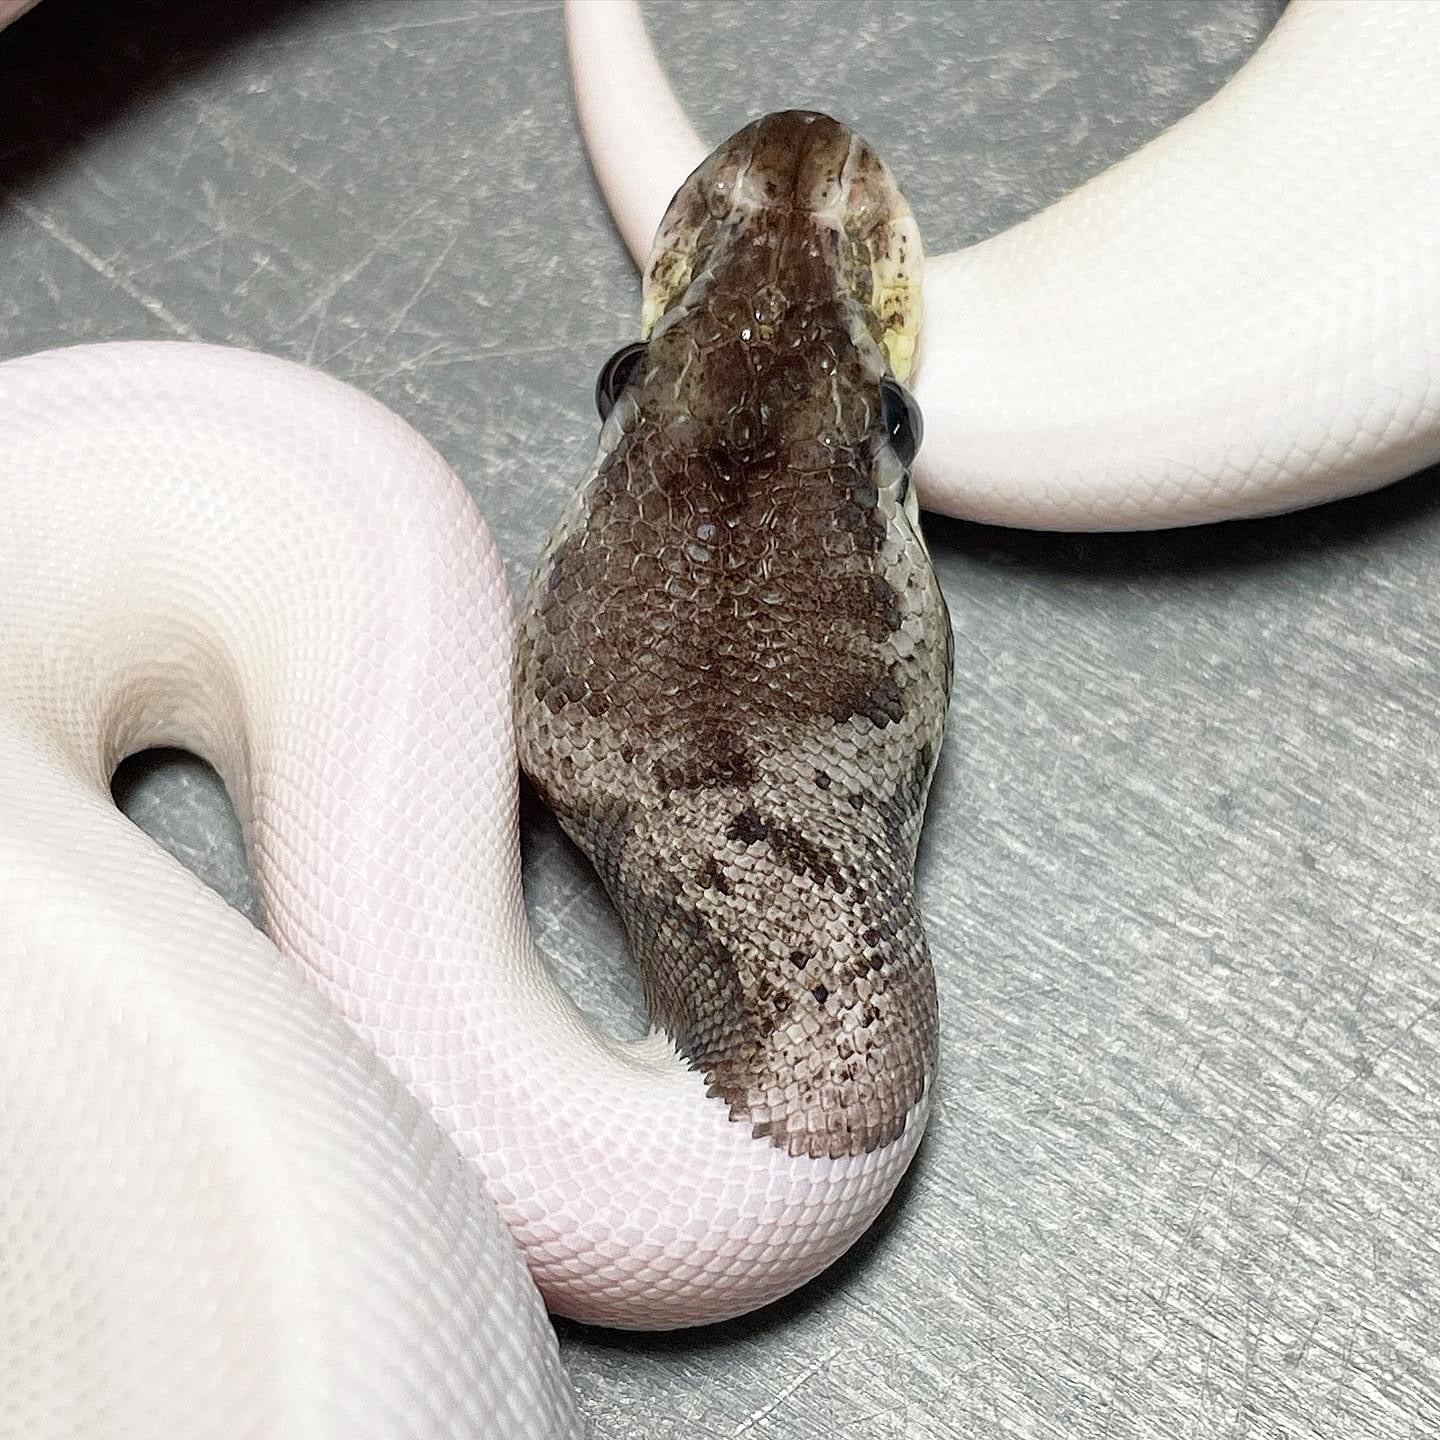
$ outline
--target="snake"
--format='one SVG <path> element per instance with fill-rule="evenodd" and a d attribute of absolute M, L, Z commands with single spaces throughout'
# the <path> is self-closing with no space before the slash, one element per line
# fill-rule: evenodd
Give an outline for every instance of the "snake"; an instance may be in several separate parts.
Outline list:
<path fill-rule="evenodd" d="M 1433 201 L 1418 180 L 1436 158 L 1427 6 L 1296 5 L 1232 86 L 1152 146 L 1015 231 L 925 267 L 915 220 L 875 149 L 827 116 L 787 110 L 751 123 L 707 156 L 662 79 L 631 7 L 571 5 L 567 17 L 583 124 L 623 233 L 646 254 L 641 332 L 600 371 L 598 455 L 546 543 L 516 620 L 496 546 L 461 482 L 417 432 L 358 390 L 286 360 L 202 344 L 116 342 L 41 353 L 0 364 L 0 1156 L 0 1374 L 8 1424 L 28 1436 L 572 1436 L 583 1432 L 544 1310 L 635 1329 L 694 1324 L 742 1313 L 806 1282 L 865 1231 L 911 1162 L 936 1096 L 936 992 L 913 883 L 916 838 L 944 723 L 954 644 L 917 508 L 1056 527 L 1174 524 L 1294 507 L 1390 480 L 1440 454 Z M 601 1034 L 549 974 L 525 921 L 517 835 L 517 750 L 527 775 L 594 863 L 623 917 L 655 1025 L 635 1042 Z M 260 933 L 117 813 L 108 786 L 122 757 L 160 744 L 193 750 L 219 771 L 239 815 L 267 926 Z M 1280 254 L 1290 212 L 1326 215 L 1326 244 Z M 1139 382 L 1104 364 L 1144 340 L 1162 348 Z M 1243 328 L 1212 289 L 1242 251 Z M 1232 161 L 1257 126 L 1268 186 Z"/>

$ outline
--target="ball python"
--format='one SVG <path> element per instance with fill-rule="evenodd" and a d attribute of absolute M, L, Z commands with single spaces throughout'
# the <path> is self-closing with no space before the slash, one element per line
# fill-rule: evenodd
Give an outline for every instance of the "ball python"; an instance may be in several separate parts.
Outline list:
<path fill-rule="evenodd" d="M 912 352 L 918 243 L 902 214 L 872 226 L 873 191 L 895 204 L 884 169 L 858 141 L 860 220 L 842 221 L 819 172 L 807 213 L 837 251 L 808 257 L 763 223 L 764 244 L 834 277 L 845 324 L 826 321 L 835 420 L 793 406 L 795 443 L 867 454 L 869 478 L 846 455 L 842 536 L 820 589 L 853 606 L 835 662 L 881 646 L 890 678 L 825 695 L 826 671 L 743 696 L 775 706 L 760 736 L 733 733 L 739 700 L 687 729 L 682 650 L 615 567 L 616 548 L 677 519 L 661 464 L 698 439 L 675 425 L 716 423 L 687 389 L 719 343 L 715 194 L 737 198 L 727 234 L 768 172 L 723 147 L 700 185 L 681 188 L 646 272 L 646 345 L 620 354 L 601 379 L 602 453 L 538 568 L 515 663 L 522 756 L 623 903 L 656 1011 L 676 1032 L 623 1047 L 589 1028 L 534 956 L 518 893 L 507 594 L 493 545 L 455 478 L 412 430 L 352 390 L 285 362 L 202 346 L 112 345 L 53 352 L 0 366 L 6 629 L 0 641 L 0 973 L 5 980 L 0 1228 L 6 1239 L 4 1381 L 29 1434 L 555 1435 L 579 1432 L 542 1310 L 510 1235 L 555 1308 L 612 1324 L 682 1323 L 742 1309 L 803 1280 L 867 1224 L 908 1160 L 923 1124 L 934 1030 L 924 969 L 886 963 L 911 1007 L 880 1026 L 883 1085 L 843 1074 L 844 999 L 819 970 L 821 945 L 750 949 L 736 917 L 757 888 L 836 894 L 881 834 L 892 861 L 912 847 L 950 660 L 905 478 L 917 423 L 899 386 Z M 272 939 L 261 937 L 114 813 L 107 782 L 120 755 L 161 742 L 186 745 L 215 763 L 240 811 Z M 734 477 L 715 464 L 688 481 L 686 576 L 714 562 Z M 945 501 L 951 415 L 942 389 L 914 474 L 925 499 Z M 654 673 L 595 642 L 597 617 L 648 626 L 664 664 Z M 766 635 L 760 589 L 723 639 L 793 665 L 783 636 Z M 906 736 L 867 794 L 854 737 L 865 726 Z M 719 807 L 780 767 L 805 803 Z M 746 346 L 773 347 L 793 297 L 767 295 Z M 833 769 L 815 765 L 815 723 L 853 727 Z M 803 601 L 785 554 L 757 557 L 757 579 Z M 717 384 L 762 406 L 768 367 L 724 377 Z M 742 142 L 794 154 L 792 115 Z M 600 676 L 623 681 L 624 725 L 594 703 Z M 868 955 L 915 940 L 909 919 L 892 935 L 858 936 Z M 675 972 L 685 941 L 707 961 L 691 991 Z M 663 823 L 626 809 L 677 795 L 681 813 Z M 742 425 L 720 447 L 733 458 L 768 438 Z M 653 730 L 656 755 L 625 754 L 627 727 Z M 1394 461 L 1384 427 L 1366 432 L 1379 465 Z M 873 239 L 877 264 L 836 263 Z M 749 674 L 719 647 L 713 657 L 738 684 Z M 832 827 L 858 796 L 858 828 Z M 275 949 L 309 969 L 307 987 Z"/>

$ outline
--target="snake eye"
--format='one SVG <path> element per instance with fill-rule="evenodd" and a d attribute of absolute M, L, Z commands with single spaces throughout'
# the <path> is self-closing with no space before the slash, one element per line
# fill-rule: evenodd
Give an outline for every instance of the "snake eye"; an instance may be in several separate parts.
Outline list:
<path fill-rule="evenodd" d="M 881 380 L 882 423 L 889 441 L 903 466 L 908 469 L 912 464 L 923 437 L 923 423 L 921 413 L 913 396 L 894 378 L 887 376 Z"/>
<path fill-rule="evenodd" d="M 634 342 L 617 350 L 603 365 L 598 376 L 595 389 L 595 402 L 598 413 L 602 421 L 608 418 L 619 397 L 636 376 L 639 365 L 646 351 L 646 342 Z"/>

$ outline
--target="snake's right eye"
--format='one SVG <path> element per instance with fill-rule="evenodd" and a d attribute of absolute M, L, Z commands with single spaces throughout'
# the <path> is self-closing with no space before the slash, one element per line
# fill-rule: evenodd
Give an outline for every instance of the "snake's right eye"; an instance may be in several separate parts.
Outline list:
<path fill-rule="evenodd" d="M 636 377 L 646 350 L 646 342 L 633 342 L 616 351 L 605 363 L 600 370 L 595 389 L 595 402 L 597 411 L 602 421 L 607 419 L 623 391 Z"/>
<path fill-rule="evenodd" d="M 891 376 L 885 376 L 881 383 L 882 423 L 888 439 L 902 465 L 908 470 L 912 464 L 923 437 L 923 421 L 918 405 L 908 390 Z"/>

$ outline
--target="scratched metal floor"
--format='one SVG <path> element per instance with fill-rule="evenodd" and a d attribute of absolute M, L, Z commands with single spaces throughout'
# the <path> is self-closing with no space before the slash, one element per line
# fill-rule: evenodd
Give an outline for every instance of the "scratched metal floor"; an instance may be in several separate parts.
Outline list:
<path fill-rule="evenodd" d="M 1321 1437 L 1392 1440 L 1440 1432 L 1436 1269 L 1440 1262 L 1435 771 L 1439 750 L 1440 512 L 1423 480 L 1298 518 L 1164 536 L 1074 540 L 935 524 L 931 540 L 958 629 L 958 691 L 920 869 L 945 1003 L 943 1104 L 907 1191 L 852 1259 L 790 1303 L 714 1332 L 646 1340 L 563 1329 L 566 1357 L 599 1440 L 729 1437 Z M 270 0 L 229 8 L 183 0 L 49 0 L 0 40 L 0 354 L 98 338 L 181 335 L 248 344 L 311 361 L 375 393 L 428 434 L 466 479 L 497 533 L 517 585 L 596 435 L 589 394 L 596 365 L 635 330 L 638 284 L 588 176 L 572 118 L 555 0 Z M 1216 88 L 1275 19 L 1276 0 L 1008 0 L 949 6 L 914 4 L 654 5 L 658 41 L 705 132 L 716 138 L 763 108 L 801 103 L 832 109 L 878 141 L 907 186 L 933 251 L 986 236 L 1123 154 Z M 639 1024 L 616 925 L 582 863 L 534 813 L 526 826 L 531 904 L 544 943 L 590 1010 L 631 1030 Z M 169 761 L 130 769 L 120 784 L 129 810 L 239 904 L 246 894 L 234 830 L 213 783 L 192 763 Z"/>

